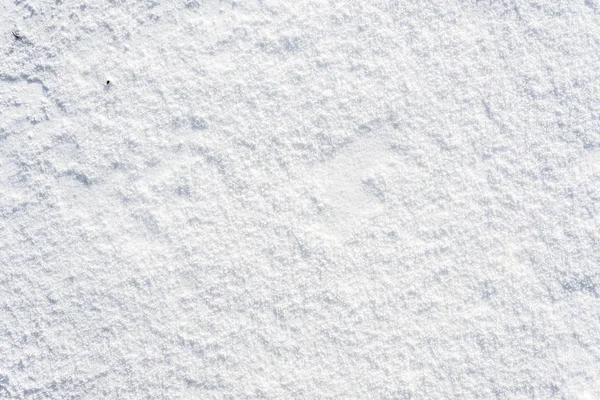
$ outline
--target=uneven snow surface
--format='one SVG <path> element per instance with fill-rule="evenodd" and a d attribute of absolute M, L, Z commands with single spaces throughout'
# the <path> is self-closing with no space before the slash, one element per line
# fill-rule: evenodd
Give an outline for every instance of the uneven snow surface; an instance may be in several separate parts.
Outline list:
<path fill-rule="evenodd" d="M 0 399 L 600 399 L 600 0 L 291 1 L 257 0 L 0 0 Z"/>

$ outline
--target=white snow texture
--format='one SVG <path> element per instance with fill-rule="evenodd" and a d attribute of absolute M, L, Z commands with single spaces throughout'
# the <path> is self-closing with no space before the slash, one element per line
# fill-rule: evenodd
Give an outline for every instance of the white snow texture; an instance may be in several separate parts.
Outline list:
<path fill-rule="evenodd" d="M 0 399 L 600 399 L 600 0 L 344 0 L 0 0 Z"/>

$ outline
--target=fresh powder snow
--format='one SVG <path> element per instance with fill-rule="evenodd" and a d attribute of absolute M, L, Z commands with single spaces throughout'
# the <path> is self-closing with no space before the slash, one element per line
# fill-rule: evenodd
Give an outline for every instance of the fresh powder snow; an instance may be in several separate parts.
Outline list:
<path fill-rule="evenodd" d="M 600 399 L 600 1 L 486 0 L 237 0 L 0 0 L 0 399 Z"/>

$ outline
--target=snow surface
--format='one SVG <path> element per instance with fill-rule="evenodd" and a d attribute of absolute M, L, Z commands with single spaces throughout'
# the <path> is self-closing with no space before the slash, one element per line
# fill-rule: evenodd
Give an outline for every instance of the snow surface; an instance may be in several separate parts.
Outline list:
<path fill-rule="evenodd" d="M 0 399 L 600 399 L 600 0 L 547 1 L 509 0 L 400 1 L 148 0 L 0 0 Z"/>

